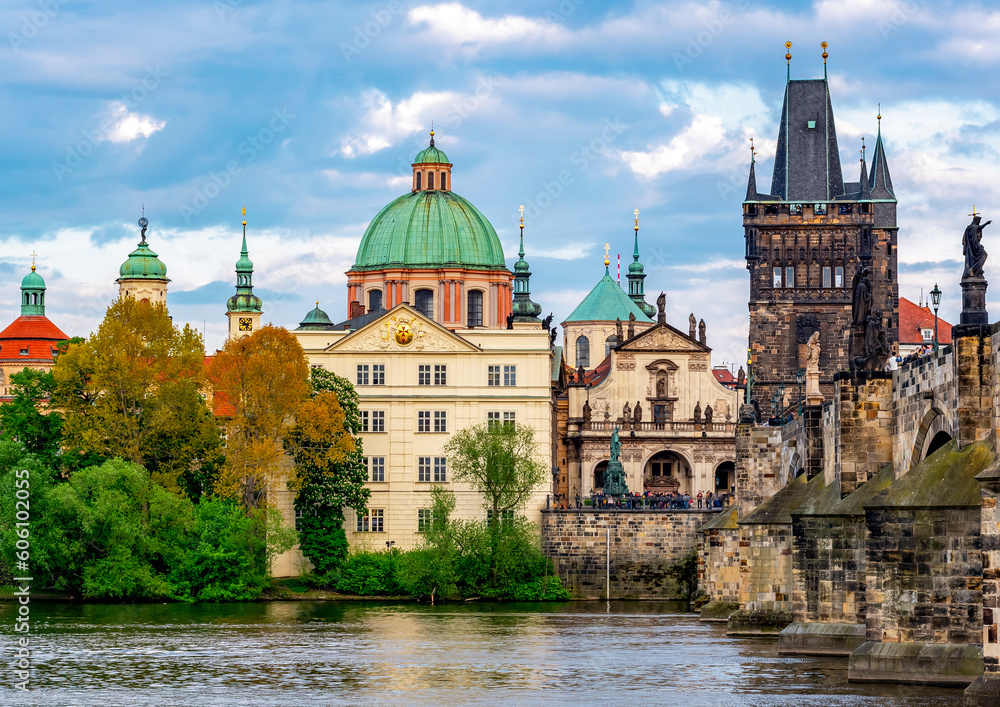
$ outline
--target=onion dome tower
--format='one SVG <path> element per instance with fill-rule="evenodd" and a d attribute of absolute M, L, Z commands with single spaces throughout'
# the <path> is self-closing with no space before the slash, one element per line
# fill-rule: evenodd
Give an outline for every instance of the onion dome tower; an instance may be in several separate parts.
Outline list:
<path fill-rule="evenodd" d="M 519 259 L 515 265 L 513 306 L 514 322 L 535 323 L 540 323 L 538 316 L 542 310 L 541 306 L 530 299 L 530 293 L 529 280 L 531 275 L 528 262 L 524 260 L 523 230 L 524 226 L 523 217 L 524 207 L 522 204 L 519 208 L 520 214 L 520 238 Z"/>
<path fill-rule="evenodd" d="M 645 301 L 644 296 L 644 281 L 645 277 L 644 268 L 639 259 L 638 232 L 639 228 L 638 223 L 639 210 L 635 209 L 634 214 L 635 218 L 634 227 L 634 245 L 633 262 L 629 265 L 627 277 L 629 290 L 629 297 L 647 317 L 652 318 L 656 312 L 656 308 Z"/>
<path fill-rule="evenodd" d="M 327 331 L 334 330 L 335 326 L 328 314 L 319 307 L 318 300 L 314 309 L 308 312 L 300 324 L 296 331 Z"/>
<path fill-rule="evenodd" d="M 53 369 L 57 343 L 70 338 L 45 316 L 45 298 L 46 286 L 44 280 L 36 271 L 33 252 L 31 270 L 22 280 L 20 301 L 21 315 L 0 333 L 0 396 L 9 396 L 10 376 L 27 368 L 45 371 Z"/>
<path fill-rule="evenodd" d="M 259 329 L 262 312 L 262 302 L 260 298 L 253 294 L 252 277 L 253 271 L 253 262 L 249 259 L 246 238 L 246 210 L 244 205 L 242 212 L 243 216 L 243 239 L 240 259 L 236 262 L 236 294 L 230 297 L 227 303 L 227 317 L 229 321 L 229 337 L 241 337 Z"/>
<path fill-rule="evenodd" d="M 512 273 L 506 267 L 502 246 L 493 226 L 475 206 L 452 190 L 452 164 L 446 154 L 436 146 L 432 129 L 429 146 L 417 154 L 412 165 L 413 175 L 410 192 L 399 197 L 383 208 L 370 223 L 361 240 L 353 266 L 348 271 L 348 317 L 408 304 L 435 321 L 449 328 L 482 327 L 502 328 L 512 311 Z"/>
<path fill-rule="evenodd" d="M 166 267 L 159 259 L 156 253 L 152 251 L 146 241 L 146 233 L 149 221 L 144 216 L 137 221 L 141 229 L 141 239 L 137 247 L 120 267 L 120 276 L 116 281 L 120 289 L 119 295 L 121 298 L 130 297 L 143 302 L 166 305 L 167 284 L 171 281 L 166 277 Z"/>

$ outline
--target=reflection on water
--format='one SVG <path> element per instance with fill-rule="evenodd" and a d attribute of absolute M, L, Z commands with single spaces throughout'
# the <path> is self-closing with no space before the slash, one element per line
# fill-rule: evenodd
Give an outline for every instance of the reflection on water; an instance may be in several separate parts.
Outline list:
<path fill-rule="evenodd" d="M 787 705 L 833 707 L 958 707 L 963 704 L 962 690 L 847 683 L 847 660 L 778 656 L 775 640 L 726 638 L 724 626 L 704 623 L 666 603 L 465 604 L 438 606 L 321 602 L 213 605 L 33 605 L 33 690 L 27 694 L 4 691 L 4 705 L 148 705 L 461 704 L 652 704 L 718 706 Z M 12 605 L 1 605 L 0 622 L 12 627 Z M 4 630 L 5 655 L 9 657 L 13 632 Z M 4 688 L 14 682 L 6 671 Z"/>

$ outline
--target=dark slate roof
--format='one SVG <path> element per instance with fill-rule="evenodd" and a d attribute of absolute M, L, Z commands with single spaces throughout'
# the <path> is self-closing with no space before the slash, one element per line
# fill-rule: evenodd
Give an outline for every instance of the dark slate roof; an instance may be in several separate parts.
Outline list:
<path fill-rule="evenodd" d="M 870 186 L 873 199 L 895 199 L 893 188 L 887 162 L 879 124 L 879 127 L 873 159 L 873 166 L 870 179 Z"/>
<path fill-rule="evenodd" d="M 827 81 L 823 79 L 808 80 L 791 80 L 787 83 L 780 124 L 770 193 L 786 201 L 814 202 L 831 200 L 845 193 L 834 119 Z M 808 127 L 811 121 L 815 127 Z"/>
<path fill-rule="evenodd" d="M 354 331 L 381 317 L 388 312 L 383 308 L 349 319 L 334 325 L 333 330 L 342 331 Z"/>

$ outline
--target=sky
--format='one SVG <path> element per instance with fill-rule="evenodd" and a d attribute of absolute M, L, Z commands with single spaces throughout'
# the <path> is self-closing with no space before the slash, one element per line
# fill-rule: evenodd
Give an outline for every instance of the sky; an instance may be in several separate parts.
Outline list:
<path fill-rule="evenodd" d="M 1000 214 L 1000 55 L 995 50 L 1000 14 L 990 3 L 852 0 L 802 2 L 614 2 L 591 0 L 506 0 L 502 2 L 326 2 L 303 0 L 100 0 L 4 0 L 0 13 L 0 323 L 17 317 L 19 281 L 30 268 L 32 251 L 48 287 L 47 316 L 70 335 L 88 335 L 116 295 L 118 268 L 138 241 L 137 219 L 146 211 L 149 243 L 169 269 L 168 303 L 174 320 L 204 330 L 209 351 L 220 347 L 226 334 L 225 303 L 234 290 L 244 202 L 256 293 L 264 300 L 264 320 L 293 329 L 317 300 L 336 322 L 346 318 L 346 276 L 365 228 L 383 206 L 409 189 L 412 157 L 426 145 L 432 120 L 438 144 L 453 160 L 453 190 L 475 204 L 497 229 L 511 268 L 517 256 L 517 206 L 525 204 L 525 239 L 533 299 L 561 322 L 603 274 L 604 243 L 628 265 L 632 250 L 633 212 L 637 207 L 648 302 L 666 292 L 668 321 L 685 332 L 689 311 L 705 321 L 715 364 L 743 361 L 749 324 L 741 206 L 754 137 L 759 191 L 768 191 L 786 71 L 784 42 L 792 41 L 791 78 L 822 77 L 821 40 L 829 43 L 828 70 L 845 179 L 856 182 L 861 139 L 873 147 L 879 111 L 898 206 L 900 295 L 916 301 L 937 283 L 944 292 L 940 315 L 954 324 L 960 311 L 961 235 L 974 205 L 988 220 Z M 1000 286 L 1000 250 L 990 246 L 997 225 L 985 230 L 986 275 Z"/>

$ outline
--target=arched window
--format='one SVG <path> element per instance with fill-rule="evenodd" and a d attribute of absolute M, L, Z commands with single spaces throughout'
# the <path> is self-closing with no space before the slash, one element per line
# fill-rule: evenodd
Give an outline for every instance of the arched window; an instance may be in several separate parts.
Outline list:
<path fill-rule="evenodd" d="M 37 293 L 33 293 L 33 304 L 36 305 L 38 304 L 38 295 Z"/>
<path fill-rule="evenodd" d="M 584 367 L 585 368 L 589 367 L 590 363 L 590 344 L 589 340 L 586 336 L 582 335 L 576 339 L 576 368 Z"/>
<path fill-rule="evenodd" d="M 431 170 L 428 173 L 428 184 L 427 184 L 429 189 L 433 189 L 434 187 L 434 174 Z"/>
<path fill-rule="evenodd" d="M 374 312 L 382 309 L 382 290 L 370 290 L 368 294 L 368 312 Z"/>
<path fill-rule="evenodd" d="M 467 326 L 471 327 L 483 325 L 483 292 L 480 290 L 469 290 L 467 297 Z"/>
<path fill-rule="evenodd" d="M 416 309 L 427 317 L 433 319 L 434 317 L 434 294 L 432 290 L 428 289 L 420 289 L 415 291 L 415 300 L 414 305 Z"/>
<path fill-rule="evenodd" d="M 416 189 L 419 190 L 422 188 L 421 183 L 422 173 L 417 171 L 416 176 Z"/>
<path fill-rule="evenodd" d="M 605 358 L 610 354 L 611 348 L 617 345 L 617 339 L 616 335 L 611 335 L 606 338 L 605 343 Z"/>
<path fill-rule="evenodd" d="M 440 188 L 443 190 L 447 189 L 446 176 L 446 172 L 442 171 L 440 174 Z"/>
<path fill-rule="evenodd" d="M 26 293 L 24 295 L 24 304 L 29 306 L 30 302 L 30 294 Z"/>

